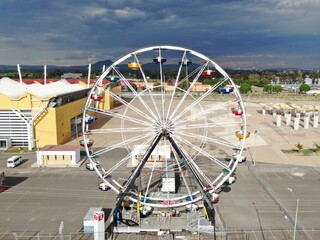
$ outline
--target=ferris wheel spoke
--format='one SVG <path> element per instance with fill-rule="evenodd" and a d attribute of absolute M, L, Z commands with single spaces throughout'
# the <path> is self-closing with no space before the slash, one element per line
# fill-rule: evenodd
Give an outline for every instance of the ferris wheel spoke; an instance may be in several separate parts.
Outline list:
<path fill-rule="evenodd" d="M 220 166 L 230 171 L 231 170 L 228 165 L 227 165 L 223 163 L 219 160 L 212 156 L 208 153 L 194 144 L 185 139 L 178 136 L 176 136 L 176 137 L 181 140 L 180 141 L 184 143 L 193 149 L 194 149 L 201 153 L 208 158 L 213 162 L 214 162 Z"/>
<path fill-rule="evenodd" d="M 231 127 L 238 126 L 240 127 L 244 125 L 244 123 L 243 121 L 235 122 L 235 121 L 233 122 L 215 123 L 205 123 L 193 124 L 189 124 L 177 126 L 176 125 L 175 130 L 195 129 L 202 128 L 213 128 L 218 127 L 216 128 L 225 127 Z"/>
<path fill-rule="evenodd" d="M 95 129 L 89 130 L 84 134 L 99 134 L 114 133 L 118 133 L 135 132 L 149 132 L 153 130 L 153 128 L 143 127 L 138 128 L 138 127 L 136 128 L 111 128 Z"/>
<path fill-rule="evenodd" d="M 189 166 L 191 168 L 195 171 L 196 175 L 196 176 L 199 180 L 201 178 L 205 180 L 207 184 L 210 183 L 210 180 L 201 169 L 195 162 L 192 158 L 182 146 L 179 140 L 181 138 L 177 136 L 174 137 L 176 138 L 173 138 L 180 147 L 181 150 L 186 157 L 186 162 Z"/>
<path fill-rule="evenodd" d="M 201 75 L 201 74 L 208 64 L 208 61 L 199 68 L 201 69 L 197 71 L 197 74 L 192 82 L 185 93 L 184 93 L 183 97 L 182 97 L 177 105 L 171 115 L 171 117 L 176 114 L 177 110 L 179 109 L 186 98 L 187 97 L 194 86 L 195 84 L 198 80 Z"/>
<path fill-rule="evenodd" d="M 174 97 L 178 84 L 178 80 L 180 77 L 181 72 L 182 68 L 182 64 L 180 64 L 175 80 L 174 87 L 172 92 L 171 97 L 169 104 L 169 106 L 167 112 L 166 119 L 169 119 L 169 112 L 170 114 L 172 104 Z M 186 54 L 186 51 L 183 52 L 183 57 L 181 58 L 184 58 Z"/>
<path fill-rule="evenodd" d="M 145 196 L 148 196 L 149 190 L 151 183 L 151 182 L 155 168 L 157 160 L 156 162 L 156 158 L 155 157 L 153 164 L 152 169 L 150 173 L 150 176 L 148 181 L 147 188 L 145 194 Z M 144 203 L 146 202 L 146 198 L 144 198 Z"/>
<path fill-rule="evenodd" d="M 122 114 L 115 113 L 107 110 L 102 110 L 95 108 L 90 107 L 86 109 L 93 112 L 94 112 L 103 114 L 109 116 L 124 120 L 134 123 L 135 123 L 146 126 L 149 126 L 153 123 L 149 122 L 146 122 L 136 118 L 127 116 Z"/>
<path fill-rule="evenodd" d="M 143 77 L 144 82 L 146 85 L 147 90 L 151 99 L 153 105 L 156 111 L 158 118 L 159 119 L 161 119 L 159 111 L 154 99 L 153 95 L 149 87 L 148 86 L 148 82 L 144 72 L 141 66 L 139 69 L 141 74 Z M 140 64 L 139 60 L 136 54 L 134 54 L 134 57 L 138 64 Z M 155 119 L 157 118 L 156 116 Z M 154 116 L 154 113 L 153 114 Z"/>
<path fill-rule="evenodd" d="M 184 83 L 182 82 L 187 81 L 187 78 L 186 77 L 184 78 L 180 81 L 176 80 L 173 92 L 171 96 L 170 105 L 167 112 L 167 117 L 165 118 L 169 119 L 169 117 L 171 109 L 173 98 L 175 94 L 176 90 L 177 89 L 179 84 Z M 194 70 L 189 76 L 191 77 L 192 76 L 196 73 L 200 71 L 198 70 L 202 67 L 200 66 Z M 178 74 L 176 79 L 180 79 Z M 178 110 L 178 107 L 175 107 L 175 110 Z M 171 118 L 174 114 L 174 111 L 171 115 Z M 181 70 L 180 68 L 179 71 Z"/>
<path fill-rule="evenodd" d="M 218 110 L 223 108 L 235 102 L 235 100 L 231 100 L 224 103 L 214 106 L 202 111 L 197 112 L 197 113 L 180 120 L 176 122 L 176 125 L 178 125 L 194 119 L 197 119 L 199 117 L 204 117 L 209 114 L 211 114 Z M 183 115 L 182 113 L 181 116 Z"/>
<path fill-rule="evenodd" d="M 120 76 L 121 80 L 125 82 L 126 86 L 128 86 L 132 93 L 136 96 L 146 109 L 152 116 L 155 119 L 157 119 L 156 115 L 154 113 L 147 104 L 141 97 L 140 94 L 138 94 L 136 90 L 131 86 L 131 82 L 130 84 L 127 79 L 113 66 L 114 71 Z M 143 74 L 144 78 L 145 80 L 145 77 Z"/>
<path fill-rule="evenodd" d="M 121 142 L 110 146 L 102 149 L 100 150 L 95 151 L 93 155 L 92 153 L 92 157 L 97 156 L 110 151 L 117 148 L 124 146 L 130 143 L 136 142 L 137 141 L 154 135 L 154 133 L 148 133 L 146 134 L 137 136 Z"/>
<path fill-rule="evenodd" d="M 192 195 L 192 193 L 190 189 L 189 184 L 188 184 L 186 179 L 183 173 L 181 165 L 178 159 L 179 159 L 179 158 L 176 152 L 174 151 L 173 150 L 174 155 L 179 171 L 181 174 L 181 176 L 185 185 L 189 196 L 191 197 Z"/>
<path fill-rule="evenodd" d="M 202 101 L 210 94 L 220 86 L 228 79 L 226 78 L 222 80 L 220 82 L 216 84 L 204 94 L 193 102 L 192 104 L 188 106 L 180 113 L 175 117 L 173 119 L 173 114 L 171 117 L 173 122 L 177 120 L 187 112 L 189 111 L 197 105 Z"/>
<path fill-rule="evenodd" d="M 124 163 L 132 157 L 132 152 L 130 152 L 116 164 L 111 168 L 107 171 L 104 172 L 105 176 L 108 176 L 109 175 L 118 168 Z M 153 136 L 149 138 L 142 143 L 142 145 L 146 145 L 146 144 L 151 142 L 153 138 Z"/>
<path fill-rule="evenodd" d="M 123 104 L 127 107 L 139 114 L 139 115 L 152 122 L 153 121 L 156 119 L 153 119 L 148 115 L 144 113 L 140 110 L 118 96 L 110 91 L 109 94 L 114 98 Z"/>
<path fill-rule="evenodd" d="M 158 48 L 159 56 L 158 54 L 159 60 L 159 66 L 160 80 L 160 84 L 161 100 L 161 113 L 162 111 L 161 118 L 163 122 L 165 113 L 164 109 L 164 105 L 165 101 L 164 96 L 165 92 L 164 87 L 163 72 L 162 63 L 161 61 L 162 57 L 161 48 Z"/>
<path fill-rule="evenodd" d="M 234 144 L 230 142 L 221 140 L 219 139 L 213 138 L 198 134 L 199 135 L 187 132 L 180 131 L 176 134 L 183 136 L 196 139 L 201 139 L 207 141 L 211 143 L 217 144 L 228 147 L 232 148 L 236 148 L 238 145 L 239 144 Z"/>

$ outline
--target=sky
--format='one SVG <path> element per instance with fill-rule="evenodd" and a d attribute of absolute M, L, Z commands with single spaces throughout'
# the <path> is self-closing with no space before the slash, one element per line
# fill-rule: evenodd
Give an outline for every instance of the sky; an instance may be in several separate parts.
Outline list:
<path fill-rule="evenodd" d="M 320 0 L 197 0 L 191 1 L 171 0 L 28 0 L 0 0 L 0 65 L 7 65 L 18 64 L 23 65 L 82 65 L 103 60 L 110 60 L 115 61 L 130 52 L 146 47 L 160 45 L 172 45 L 192 49 L 205 55 L 223 67 L 230 68 L 250 69 L 283 68 L 320 69 Z"/>

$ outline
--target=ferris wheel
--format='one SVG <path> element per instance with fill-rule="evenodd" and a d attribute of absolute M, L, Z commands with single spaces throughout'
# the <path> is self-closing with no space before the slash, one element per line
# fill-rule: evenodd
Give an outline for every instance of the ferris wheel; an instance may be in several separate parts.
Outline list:
<path fill-rule="evenodd" d="M 176 208 L 193 204 L 201 200 L 212 202 L 216 191 L 229 181 L 241 158 L 246 139 L 250 134 L 246 129 L 246 114 L 244 105 L 237 87 L 225 71 L 216 63 L 201 53 L 185 48 L 173 46 L 155 46 L 137 50 L 126 55 L 113 63 L 101 74 L 88 95 L 83 115 L 83 139 L 80 144 L 85 148 L 91 164 L 102 180 L 103 188 L 112 190 L 127 201 L 139 203 L 141 207 Z M 106 84 L 106 78 L 111 83 Z"/>

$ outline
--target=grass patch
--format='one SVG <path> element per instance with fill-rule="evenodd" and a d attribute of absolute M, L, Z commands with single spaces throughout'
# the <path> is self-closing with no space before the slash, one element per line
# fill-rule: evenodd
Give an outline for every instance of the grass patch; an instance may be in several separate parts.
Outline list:
<path fill-rule="evenodd" d="M 296 149 L 285 149 L 281 150 L 282 152 L 286 154 L 290 154 L 302 156 L 306 156 L 319 155 L 320 153 L 320 151 L 316 149 L 312 148 L 308 148 L 304 149 L 301 149 L 300 151 Z"/>
<path fill-rule="evenodd" d="M 298 150 L 294 149 L 290 149 L 288 150 L 281 150 L 283 153 L 288 154 L 298 153 Z"/>
<path fill-rule="evenodd" d="M 36 149 L 28 150 L 28 148 L 12 147 L 10 149 L 9 147 L 6 151 L 5 149 L 5 153 L 27 153 L 36 151 Z"/>

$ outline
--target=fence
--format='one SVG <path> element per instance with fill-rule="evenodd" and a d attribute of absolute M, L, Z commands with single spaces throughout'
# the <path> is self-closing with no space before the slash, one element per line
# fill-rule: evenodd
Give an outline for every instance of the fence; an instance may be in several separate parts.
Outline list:
<path fill-rule="evenodd" d="M 26 231 L 22 232 L 9 232 L 1 233 L 0 231 L 0 240 L 93 240 L 95 236 L 91 233 L 81 233 L 83 232 L 78 233 L 60 234 L 59 233 L 55 234 L 46 234 L 35 232 L 29 231 Z M 105 233 L 105 239 L 108 239 L 109 235 L 109 233 Z"/>

